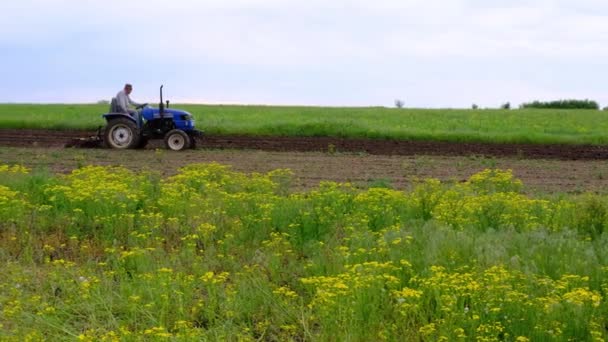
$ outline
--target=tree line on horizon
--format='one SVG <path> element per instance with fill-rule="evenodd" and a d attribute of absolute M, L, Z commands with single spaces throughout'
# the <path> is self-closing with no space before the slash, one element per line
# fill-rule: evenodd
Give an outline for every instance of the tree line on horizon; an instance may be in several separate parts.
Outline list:
<path fill-rule="evenodd" d="M 599 110 L 600 106 L 597 101 L 586 99 L 582 100 L 574 99 L 559 99 L 561 100 L 547 101 L 539 101 L 537 100 L 520 104 L 518 109 L 580 109 Z M 405 102 L 400 99 L 395 99 L 395 108 L 405 108 Z M 501 104 L 499 108 L 507 110 L 512 108 L 510 101 L 505 103 Z M 476 110 L 481 108 L 478 105 L 474 103 L 470 108 Z M 608 110 L 608 107 L 604 107 L 603 110 Z"/>
<path fill-rule="evenodd" d="M 599 103 L 593 100 L 561 99 L 563 100 L 549 101 L 535 101 L 521 104 L 519 108 L 526 108 L 549 109 L 586 109 L 599 110 L 600 108 Z"/>

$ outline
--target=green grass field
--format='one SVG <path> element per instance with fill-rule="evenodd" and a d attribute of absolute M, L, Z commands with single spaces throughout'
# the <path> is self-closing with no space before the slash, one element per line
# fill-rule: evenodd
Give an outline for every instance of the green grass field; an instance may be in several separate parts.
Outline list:
<path fill-rule="evenodd" d="M 359 138 L 433 140 L 470 142 L 597 144 L 608 144 L 608 113 L 594 110 L 464 110 L 416 109 L 399 109 L 375 107 L 363 108 L 248 106 L 226 105 L 176 105 L 175 108 L 184 109 L 194 114 L 199 128 L 210 134 L 233 134 L 299 136 L 325 136 Z M 107 110 L 107 105 L 58 105 L 0 104 L 0 128 L 92 129 L 104 124 L 101 114 Z"/>

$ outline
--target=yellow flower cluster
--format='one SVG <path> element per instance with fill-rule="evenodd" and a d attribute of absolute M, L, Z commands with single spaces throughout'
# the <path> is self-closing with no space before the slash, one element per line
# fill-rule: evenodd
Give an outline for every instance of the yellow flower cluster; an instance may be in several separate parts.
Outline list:
<path fill-rule="evenodd" d="M 23 217 L 29 208 L 30 206 L 27 200 L 23 198 L 21 194 L 17 191 L 12 190 L 8 187 L 0 185 L 0 227 L 9 223 L 13 223 L 22 222 Z"/>
<path fill-rule="evenodd" d="M 212 285 L 225 283 L 228 278 L 229 274 L 228 272 L 215 273 L 211 271 L 209 271 L 200 277 L 200 279 L 203 283 L 208 284 L 214 284 Z"/>
<path fill-rule="evenodd" d="M 508 192 L 518 193 L 523 189 L 523 185 L 522 181 L 514 177 L 511 170 L 487 169 L 471 176 L 465 184 L 468 187 L 479 193 L 493 193 L 497 192 L 502 193 L 510 193 Z"/>
<path fill-rule="evenodd" d="M 531 199 L 523 195 L 511 192 L 501 193 L 464 195 L 458 189 L 447 191 L 432 212 L 436 219 L 455 228 L 461 228 L 469 226 L 482 230 L 505 228 L 513 228 L 519 231 L 535 229 L 547 223 L 546 218 L 550 217 L 552 211 L 548 201 Z"/>
<path fill-rule="evenodd" d="M 548 224 L 554 210 L 549 201 L 533 199 L 519 193 L 523 187 L 521 181 L 514 178 L 511 171 L 485 170 L 470 177 L 467 182 L 453 186 L 448 189 L 443 189 L 437 181 L 428 181 L 414 190 L 413 197 L 416 206 L 420 207 L 427 219 L 432 218 L 455 228 L 474 227 L 480 230 L 507 228 L 513 228 L 520 231 L 534 229 Z"/>
<path fill-rule="evenodd" d="M 131 204 L 135 203 L 142 198 L 146 186 L 145 181 L 145 176 L 136 175 L 127 169 L 120 167 L 115 167 L 87 166 L 80 169 L 75 170 L 70 174 L 66 176 L 64 184 L 54 185 L 48 187 L 44 190 L 51 202 L 58 205 L 65 204 L 78 208 L 82 208 L 114 205 L 112 206 Z"/>
<path fill-rule="evenodd" d="M 346 265 L 345 272 L 332 276 L 321 276 L 302 278 L 299 280 L 304 284 L 314 289 L 314 297 L 308 306 L 318 311 L 319 315 L 328 316 L 332 316 L 337 312 L 339 312 L 347 317 L 354 314 L 354 310 L 353 301 L 367 294 L 373 296 L 379 290 L 386 287 L 390 289 L 397 290 L 401 280 L 394 275 L 401 269 L 401 266 L 396 266 L 390 262 L 382 263 L 374 261 L 351 265 Z"/>
<path fill-rule="evenodd" d="M 507 312 L 512 313 L 536 307 L 534 319 L 543 324 L 536 324 L 539 330 L 543 326 L 551 326 L 553 316 L 565 310 L 572 310 L 578 313 L 582 308 L 593 311 L 602 305 L 603 299 L 599 292 L 589 289 L 587 277 L 566 275 L 556 281 L 543 277 L 531 277 L 520 272 L 511 271 L 502 266 L 496 266 L 483 270 L 463 268 L 450 272 L 444 267 L 436 266 L 431 268 L 432 274 L 427 277 L 414 277 L 411 282 L 416 289 L 407 288 L 393 292 L 403 315 L 409 317 L 431 300 L 437 307 L 438 316 L 433 326 L 439 329 L 448 322 L 457 318 L 476 326 L 475 334 L 478 340 L 489 341 L 498 340 L 499 336 L 507 337 L 504 331 L 504 324 L 513 324 L 513 320 L 505 316 Z M 562 333 L 558 325 L 550 334 L 557 336 Z M 430 331 L 429 325 L 420 329 L 426 332 Z M 525 340 L 526 336 L 519 336 L 520 340 Z"/>
<path fill-rule="evenodd" d="M 31 169 L 21 165 L 17 165 L 0 164 L 0 174 L 4 173 L 5 174 L 13 175 L 18 174 L 29 174 L 31 170 Z"/>

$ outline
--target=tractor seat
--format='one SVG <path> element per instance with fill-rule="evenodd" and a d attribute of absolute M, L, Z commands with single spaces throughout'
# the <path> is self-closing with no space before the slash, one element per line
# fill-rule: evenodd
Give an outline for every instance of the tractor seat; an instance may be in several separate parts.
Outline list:
<path fill-rule="evenodd" d="M 119 107 L 117 101 L 115 97 L 114 96 L 111 100 L 110 104 L 109 113 L 122 113 L 122 112 Z"/>

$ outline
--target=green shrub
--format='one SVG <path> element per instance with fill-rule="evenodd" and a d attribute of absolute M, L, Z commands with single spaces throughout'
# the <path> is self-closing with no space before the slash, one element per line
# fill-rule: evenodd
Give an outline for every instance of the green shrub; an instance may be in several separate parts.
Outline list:
<path fill-rule="evenodd" d="M 526 108 L 549 109 L 588 109 L 599 110 L 600 108 L 599 104 L 595 101 L 586 99 L 585 100 L 567 99 L 551 101 L 535 101 L 527 103 L 523 103 L 519 108 Z"/>
<path fill-rule="evenodd" d="M 579 232 L 594 237 L 600 236 L 604 231 L 608 222 L 608 207 L 605 200 L 599 196 L 592 194 L 586 194 L 583 198 L 576 206 L 575 221 Z"/>

